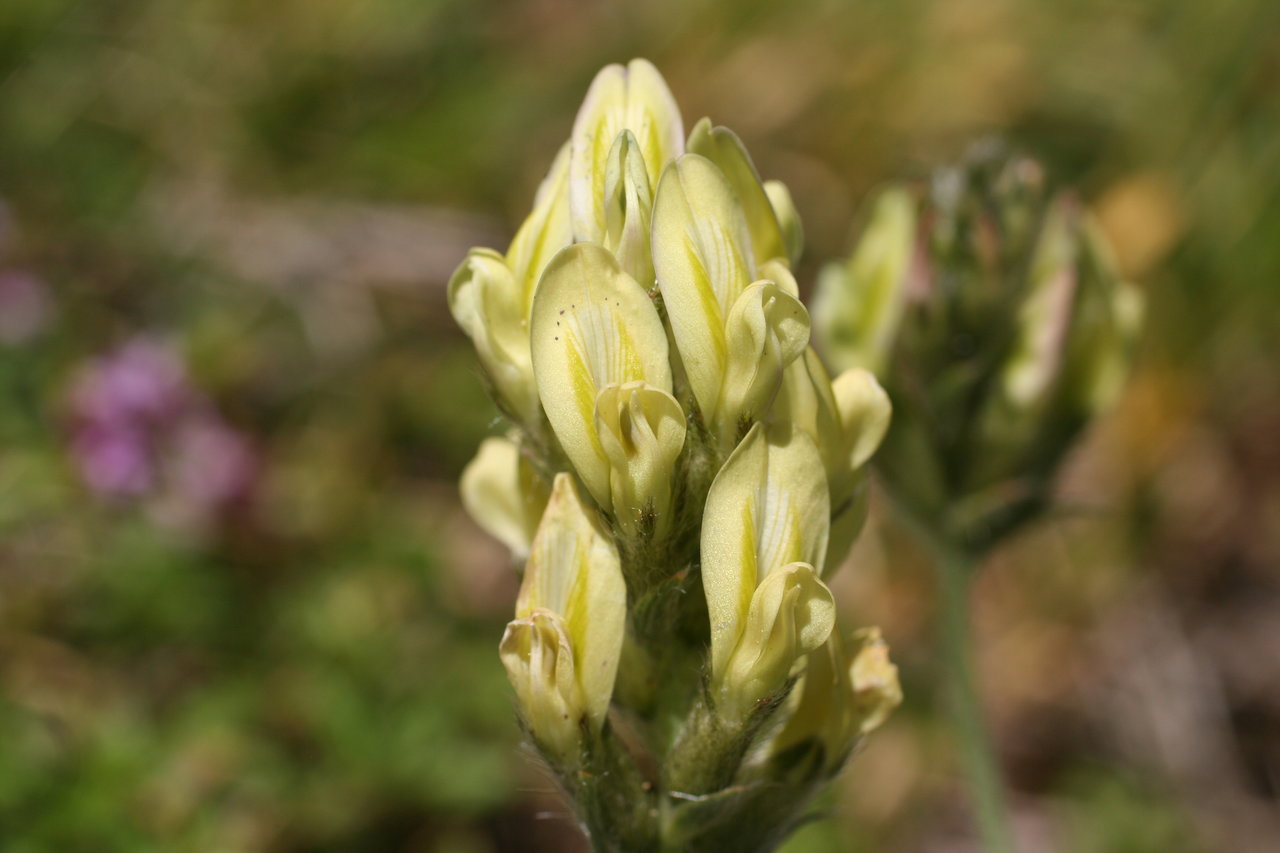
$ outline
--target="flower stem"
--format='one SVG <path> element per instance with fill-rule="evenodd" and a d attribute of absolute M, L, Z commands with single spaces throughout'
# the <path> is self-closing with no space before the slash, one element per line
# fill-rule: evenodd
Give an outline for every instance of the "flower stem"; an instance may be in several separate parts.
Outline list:
<path fill-rule="evenodd" d="M 941 596 L 944 647 L 943 654 L 948 672 L 956 725 L 963 759 L 970 781 L 975 816 L 986 850 L 990 853 L 1012 853 L 1014 846 L 1005 804 L 1001 771 L 983 717 L 974 675 L 974 657 L 969 615 L 970 580 L 974 574 L 975 560 L 961 548 L 934 540 Z"/>

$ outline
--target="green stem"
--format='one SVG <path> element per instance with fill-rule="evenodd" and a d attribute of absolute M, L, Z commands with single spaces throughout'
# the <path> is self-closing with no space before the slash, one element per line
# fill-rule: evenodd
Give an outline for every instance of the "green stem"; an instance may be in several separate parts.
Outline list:
<path fill-rule="evenodd" d="M 1010 853 L 1015 849 L 1007 817 L 1001 773 L 983 717 L 974 675 L 973 646 L 969 615 L 970 580 L 974 573 L 975 561 L 962 549 L 935 541 L 940 589 L 942 594 L 943 653 L 951 683 L 952 700 L 963 759 L 970 779 L 975 815 L 985 848 L 990 853 Z"/>

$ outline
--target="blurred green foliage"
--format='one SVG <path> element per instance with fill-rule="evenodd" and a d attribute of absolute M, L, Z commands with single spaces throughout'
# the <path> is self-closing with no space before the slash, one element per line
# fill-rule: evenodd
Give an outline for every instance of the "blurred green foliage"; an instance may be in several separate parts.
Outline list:
<path fill-rule="evenodd" d="M 823 260 L 842 255 L 868 189 L 954 158 L 972 139 L 994 131 L 1046 159 L 1054 177 L 1080 185 L 1116 244 L 1123 270 L 1146 287 L 1153 322 L 1132 396 L 1081 467 L 1108 519 L 1014 549 L 985 592 L 993 702 L 1023 817 L 1075 850 L 1220 849 L 1264 849 L 1279 836 L 1258 804 L 1273 796 L 1280 701 L 1253 648 L 1270 633 L 1225 636 L 1280 596 L 1264 567 L 1279 553 L 1280 460 L 1268 452 L 1280 423 L 1274 341 L 1280 330 L 1280 6 L 1270 0 L 879 2 L 622 3 L 292 0 L 286 2 L 6 0 L 0 7 L 0 190 L 9 218 L 0 266 L 35 275 L 51 293 L 51 316 L 35 338 L 0 345 L 0 849 L 7 851 L 292 851 L 573 849 L 565 821 L 535 816 L 557 808 L 518 743 L 506 685 L 494 652 L 516 587 L 503 555 L 460 516 L 452 483 L 482 435 L 498 428 L 464 341 L 447 320 L 442 284 L 469 244 L 500 245 L 564 135 L 587 82 L 601 64 L 643 54 L 658 63 L 694 122 L 704 111 L 745 137 L 763 174 L 789 182 L 809 234 L 802 287 Z M 195 383 L 260 453 L 253 499 L 200 526 L 177 525 L 153 500 L 103 501 L 80 481 L 72 454 L 67 390 L 83 363 L 142 333 L 164 339 L 183 355 Z M 933 696 L 927 575 L 884 524 L 883 542 L 844 592 L 859 621 L 884 624 L 902 665 L 909 702 L 829 806 L 836 820 L 814 825 L 790 850 L 919 849 L 965 834 Z M 1108 657 L 1155 669 L 1172 636 L 1205 661 L 1220 698 L 1198 702 L 1205 680 L 1115 679 Z M 1186 706 L 1182 728 L 1144 727 L 1142 712 Z M 1196 631 L 1166 633 L 1144 621 L 1158 604 Z M 1100 698 L 1154 683 L 1166 691 L 1107 706 Z M 1144 731 L 1175 738 L 1144 748 Z"/>

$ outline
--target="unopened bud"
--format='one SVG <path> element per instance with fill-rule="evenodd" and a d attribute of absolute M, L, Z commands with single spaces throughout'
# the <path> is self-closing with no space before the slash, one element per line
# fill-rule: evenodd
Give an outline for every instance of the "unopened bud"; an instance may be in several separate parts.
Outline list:
<path fill-rule="evenodd" d="M 576 754 L 577 731 L 600 731 L 609 706 L 625 632 L 626 594 L 617 548 L 595 512 L 583 503 L 571 475 L 563 472 L 556 477 L 548 505 L 534 540 L 516 606 L 516 620 L 510 624 L 500 650 L 516 691 L 523 718 L 538 744 L 567 762 Z"/>
<path fill-rule="evenodd" d="M 482 442 L 476 456 L 464 469 L 460 482 L 460 491 L 464 506 L 477 524 L 508 547 L 516 558 L 523 559 L 528 555 L 531 541 L 548 500 L 549 490 L 513 441 L 505 438 L 489 438 Z"/>

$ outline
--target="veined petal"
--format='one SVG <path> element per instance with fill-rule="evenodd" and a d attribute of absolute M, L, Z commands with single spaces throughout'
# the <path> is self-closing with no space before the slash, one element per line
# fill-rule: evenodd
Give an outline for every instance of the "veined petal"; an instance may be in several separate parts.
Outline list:
<path fill-rule="evenodd" d="M 716 408 L 716 424 L 723 440 L 737 441 L 739 425 L 759 419 L 768 408 L 779 387 L 785 368 L 803 353 L 809 342 L 809 315 L 800 302 L 772 281 L 761 281 L 753 284 L 744 291 L 732 307 L 726 322 L 727 365 L 719 402 Z"/>
<path fill-rule="evenodd" d="M 816 447 L 807 434 L 785 423 L 768 429 L 757 423 L 729 457 L 710 488 L 704 510 L 701 545 L 703 585 L 710 617 L 713 673 L 723 671 L 745 628 L 748 609 L 757 586 L 772 572 L 791 562 L 804 562 L 820 567 L 827 547 L 830 507 L 825 472 Z"/>
<path fill-rule="evenodd" d="M 506 259 L 515 279 L 522 298 L 522 317 L 527 320 L 536 286 L 546 265 L 556 253 L 573 241 L 569 212 L 568 187 L 569 144 L 565 143 L 558 152 L 551 168 L 536 193 L 533 208 L 517 232 L 507 252 Z"/>
<path fill-rule="evenodd" d="M 764 188 L 781 228 L 789 262 L 793 266 L 798 262 L 803 253 L 804 237 L 802 222 L 788 188 L 782 181 L 770 180 L 764 182 Z"/>
<path fill-rule="evenodd" d="M 571 475 L 564 471 L 556 476 L 548 505 L 534 539 L 516 607 L 516 617 L 524 618 L 541 609 L 561 616 L 572 645 L 587 712 L 595 725 L 602 723 L 609 704 L 625 629 L 626 593 L 618 550 L 596 512 L 583 504 Z"/>
<path fill-rule="evenodd" d="M 655 523 L 654 535 L 665 530 L 670 520 L 670 502 L 676 462 L 683 448 L 686 430 L 684 412 L 671 394 L 641 382 L 633 382 L 620 385 L 610 385 L 601 390 L 596 402 L 596 428 L 610 466 L 610 484 L 613 510 L 619 524 L 628 532 L 635 533 L 646 516 L 651 514 Z"/>
<path fill-rule="evenodd" d="M 476 456 L 464 469 L 460 482 L 462 502 L 470 515 L 484 530 L 507 546 L 518 559 L 528 555 L 532 538 L 548 499 L 549 491 L 521 454 L 516 444 L 509 439 L 494 437 L 482 441 Z"/>
<path fill-rule="evenodd" d="M 627 66 L 628 88 L 626 127 L 632 131 L 640 145 L 651 183 L 655 183 L 667 163 L 684 152 L 684 125 L 678 105 L 663 77 L 654 65 L 645 59 L 633 59 Z"/>
<path fill-rule="evenodd" d="M 656 192 L 652 228 L 652 246 L 655 269 L 674 337 L 695 396 L 705 418 L 713 418 L 728 355 L 724 339 L 725 318 L 734 302 L 755 278 L 755 264 L 746 220 L 724 173 L 707 158 L 688 153 L 671 164 L 663 173 Z"/>
<path fill-rule="evenodd" d="M 666 335 L 656 310 L 646 291 L 621 269 L 612 253 L 594 244 L 576 244 L 560 252 L 547 267 L 535 297 L 531 325 L 532 358 L 539 393 L 547 417 L 566 454 L 597 503 L 609 506 L 609 467 L 595 425 L 595 403 L 600 390 L 607 385 L 641 381 L 669 393 L 672 386 Z"/>
<path fill-rule="evenodd" d="M 725 126 L 712 127 L 709 118 L 702 118 L 688 136 L 687 151 L 710 159 L 722 170 L 732 188 L 745 215 L 751 236 L 755 259 L 758 265 L 775 258 L 787 259 L 788 255 L 779 221 L 756 168 L 739 137 Z"/>
<path fill-rule="evenodd" d="M 638 144 L 630 131 L 623 131 L 616 139 L 608 157 L 604 188 L 606 227 L 604 246 L 615 254 L 622 269 L 648 290 L 653 284 L 654 276 L 650 246 L 650 225 L 653 202 L 652 189 Z"/>
<path fill-rule="evenodd" d="M 718 672 L 713 669 L 713 689 L 718 710 L 732 718 L 744 718 L 757 703 L 774 694 L 784 686 L 797 661 L 826 642 L 835 624 L 835 600 L 811 564 L 796 562 L 779 568 L 764 578 L 752 596 L 742 634 L 723 670 Z"/>
<path fill-rule="evenodd" d="M 569 178 L 570 209 L 575 240 L 603 243 L 607 227 L 604 202 L 605 171 L 609 152 L 621 131 L 629 130 L 637 141 L 650 184 L 654 184 L 666 163 L 683 152 L 683 125 L 677 104 L 658 71 L 647 60 L 635 59 L 626 67 L 612 64 L 601 70 L 593 81 L 576 118 L 572 133 Z"/>

